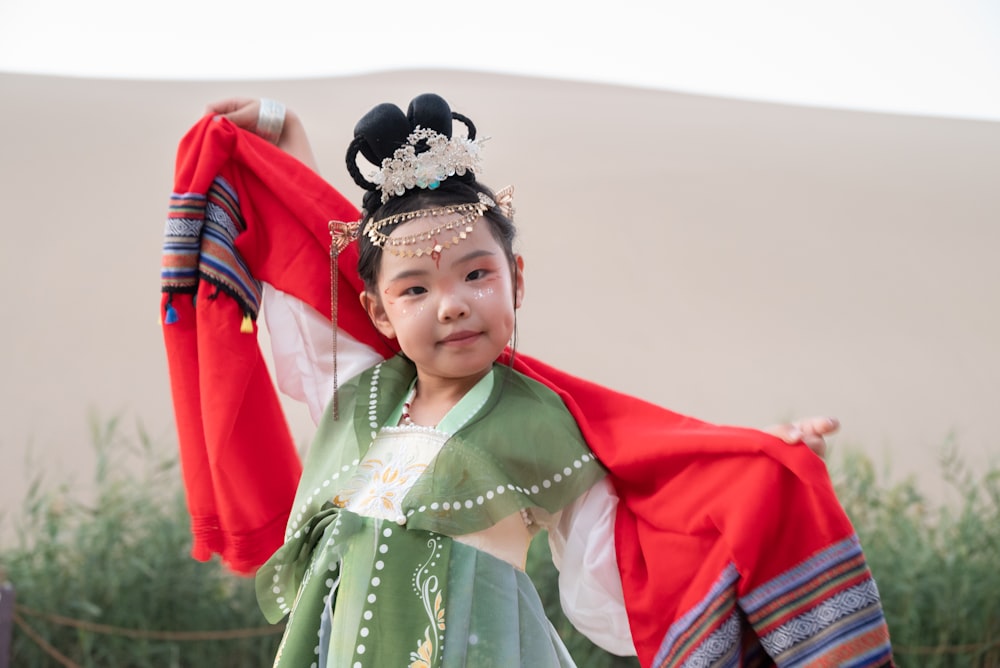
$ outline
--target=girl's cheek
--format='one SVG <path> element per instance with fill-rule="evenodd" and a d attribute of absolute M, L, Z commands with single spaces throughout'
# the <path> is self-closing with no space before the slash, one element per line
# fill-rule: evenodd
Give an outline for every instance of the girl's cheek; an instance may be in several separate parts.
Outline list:
<path fill-rule="evenodd" d="M 479 301 L 491 298 L 495 294 L 495 290 L 493 286 L 486 286 L 484 287 L 480 287 L 474 290 L 472 297 L 474 300 Z"/>
<path fill-rule="evenodd" d="M 426 304 L 422 301 L 416 304 L 412 303 L 402 303 L 397 310 L 398 316 L 405 318 L 413 318 L 418 317 L 426 310 Z"/>
<path fill-rule="evenodd" d="M 496 294 L 496 290 L 499 285 L 500 280 L 499 276 L 492 276 L 487 280 L 477 284 L 472 293 L 472 298 L 478 301 L 491 298 Z"/>

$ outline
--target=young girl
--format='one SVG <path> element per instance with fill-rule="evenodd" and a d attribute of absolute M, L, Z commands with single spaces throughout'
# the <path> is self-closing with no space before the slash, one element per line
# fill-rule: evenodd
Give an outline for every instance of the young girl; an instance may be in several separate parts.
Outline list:
<path fill-rule="evenodd" d="M 217 121 L 203 121 L 183 143 L 165 265 L 164 321 L 198 556 L 217 550 L 238 567 L 252 565 L 278 507 L 288 518 L 283 543 L 257 572 L 258 598 L 269 621 L 289 618 L 276 666 L 573 666 L 523 568 L 530 539 L 540 529 L 548 529 L 566 614 L 591 640 L 618 654 L 637 653 L 643 665 L 889 665 L 892 657 L 878 596 L 859 547 L 818 457 L 755 431 L 708 425 L 581 381 L 513 351 L 516 314 L 524 295 L 523 261 L 514 252 L 510 192 L 490 190 L 476 180 L 479 148 L 473 123 L 434 94 L 414 98 L 406 113 L 393 105 L 379 105 L 360 120 L 347 155 L 348 171 L 367 192 L 360 221 L 303 167 L 257 139 Z M 265 297 L 281 382 L 320 411 L 326 376 L 333 375 L 334 400 L 324 414 L 290 507 L 279 489 L 298 474 L 285 443 L 267 443 L 276 418 L 259 401 L 258 359 L 249 353 L 251 372 L 220 394 L 240 397 L 220 410 L 207 410 L 206 390 L 222 382 L 207 356 L 233 306 L 252 320 L 260 299 L 257 277 L 280 289 Z M 300 226 L 315 231 L 314 211 L 342 214 L 330 222 L 332 304 L 305 285 L 317 276 L 314 249 L 295 235 Z M 238 102 L 215 107 L 243 124 L 281 140 L 280 110 Z M 247 468 L 243 437 L 269 472 L 256 511 L 236 511 L 226 499 L 259 474 Z M 194 291 L 180 279 L 179 238 L 191 241 L 191 221 L 201 221 Z M 329 375 L 319 350 L 332 317 L 337 326 Z M 196 307 L 174 296 L 203 289 L 198 283 L 213 285 Z M 293 118 L 285 142 L 308 147 Z M 452 131 L 455 119 L 467 127 L 465 136 Z M 226 346 L 229 358 L 243 341 Z"/>

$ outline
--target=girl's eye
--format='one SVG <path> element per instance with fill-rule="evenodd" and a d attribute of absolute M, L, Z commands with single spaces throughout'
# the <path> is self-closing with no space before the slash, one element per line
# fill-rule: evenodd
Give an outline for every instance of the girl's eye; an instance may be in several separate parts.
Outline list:
<path fill-rule="evenodd" d="M 426 292 L 425 288 L 421 286 L 414 286 L 408 288 L 404 290 L 402 294 L 408 296 L 414 296 L 422 294 Z"/>
<path fill-rule="evenodd" d="M 487 271 L 483 269 L 476 269 L 468 274 L 466 277 L 466 281 L 472 281 L 484 278 L 487 274 Z"/>

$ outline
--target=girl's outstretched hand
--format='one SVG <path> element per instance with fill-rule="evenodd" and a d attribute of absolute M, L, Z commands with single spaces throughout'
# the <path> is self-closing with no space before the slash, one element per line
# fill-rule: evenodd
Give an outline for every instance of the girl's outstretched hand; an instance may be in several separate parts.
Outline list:
<path fill-rule="evenodd" d="M 825 439 L 827 435 L 834 433 L 839 427 L 839 422 L 836 418 L 828 417 L 811 417 L 802 419 L 795 422 L 771 426 L 762 430 L 781 439 L 789 444 L 803 442 L 820 457 L 825 457 L 827 446 Z"/>

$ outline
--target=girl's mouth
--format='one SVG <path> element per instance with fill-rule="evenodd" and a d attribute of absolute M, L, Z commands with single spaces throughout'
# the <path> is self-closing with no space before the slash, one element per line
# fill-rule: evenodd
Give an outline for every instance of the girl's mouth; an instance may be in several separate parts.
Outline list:
<path fill-rule="evenodd" d="M 458 332 L 455 332 L 443 338 L 440 342 L 441 344 L 450 345 L 460 345 L 470 343 L 476 340 L 480 336 L 480 332 L 474 331 L 462 331 Z"/>

